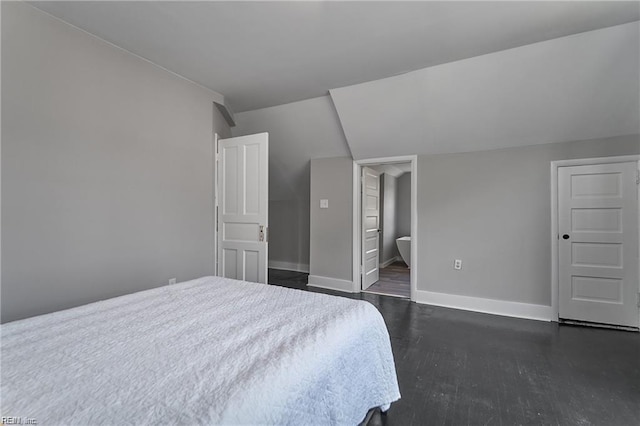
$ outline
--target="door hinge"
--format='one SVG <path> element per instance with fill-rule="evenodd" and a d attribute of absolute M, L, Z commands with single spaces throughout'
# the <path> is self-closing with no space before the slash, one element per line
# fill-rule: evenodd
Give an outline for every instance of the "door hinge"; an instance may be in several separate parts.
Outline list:
<path fill-rule="evenodd" d="M 636 184 L 640 184 L 640 169 L 638 170 L 636 170 Z"/>
<path fill-rule="evenodd" d="M 218 134 L 216 133 L 214 133 L 214 143 L 215 153 L 214 151 L 215 157 L 215 161 L 218 162 L 219 158 L 219 141 Z"/>

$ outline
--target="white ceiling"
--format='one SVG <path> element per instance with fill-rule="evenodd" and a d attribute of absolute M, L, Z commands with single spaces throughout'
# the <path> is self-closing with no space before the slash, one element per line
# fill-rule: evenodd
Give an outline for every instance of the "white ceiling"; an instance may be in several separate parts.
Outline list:
<path fill-rule="evenodd" d="M 629 22 L 640 19 L 640 2 L 583 1 L 557 2 L 209 2 L 98 2 L 88 1 L 58 2 L 48 1 L 30 3 L 57 17 L 222 94 L 234 110 L 240 112 L 325 95 L 328 90 L 387 77 L 427 67 L 568 35 Z"/>
<path fill-rule="evenodd" d="M 404 155 L 467 152 L 568 141 L 574 141 L 634 134 L 640 133 L 640 26 L 637 21 L 440 65 L 397 76 L 338 89 L 332 89 L 330 93 L 354 160 Z"/>

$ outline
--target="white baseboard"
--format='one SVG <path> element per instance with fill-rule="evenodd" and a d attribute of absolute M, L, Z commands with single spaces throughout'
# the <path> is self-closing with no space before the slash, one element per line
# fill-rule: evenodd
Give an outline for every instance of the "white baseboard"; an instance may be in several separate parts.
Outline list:
<path fill-rule="evenodd" d="M 308 285 L 314 287 L 339 291 L 353 293 L 353 283 L 352 281 L 333 278 L 313 275 L 309 275 L 308 280 Z"/>
<path fill-rule="evenodd" d="M 296 271 L 298 272 L 309 273 L 309 265 L 305 264 L 281 261 L 269 260 L 268 265 L 269 268 L 281 270 Z"/>
<path fill-rule="evenodd" d="M 379 268 L 385 268 L 395 262 L 401 260 L 401 257 L 397 256 L 379 264 Z"/>
<path fill-rule="evenodd" d="M 419 303 L 458 309 L 504 316 L 537 320 L 544 321 L 552 321 L 552 306 L 530 304 L 482 298 L 449 294 L 418 290 L 416 296 L 416 302 Z"/>

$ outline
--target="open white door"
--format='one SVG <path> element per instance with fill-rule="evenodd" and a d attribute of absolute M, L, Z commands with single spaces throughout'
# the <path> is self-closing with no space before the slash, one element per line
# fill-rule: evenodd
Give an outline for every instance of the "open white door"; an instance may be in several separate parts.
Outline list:
<path fill-rule="evenodd" d="M 362 221 L 361 243 L 362 277 L 362 290 L 366 289 L 379 280 L 379 249 L 380 227 L 380 173 L 368 167 L 362 167 Z"/>
<path fill-rule="evenodd" d="M 562 167 L 558 168 L 559 292 L 559 318 L 633 327 L 638 327 L 638 235 L 637 162 L 619 163 Z"/>
<path fill-rule="evenodd" d="M 268 133 L 245 136 L 218 140 L 218 192 L 219 196 L 218 217 L 218 245 L 217 249 L 218 275 L 235 279 L 263 283 L 267 283 L 268 233 Z"/>

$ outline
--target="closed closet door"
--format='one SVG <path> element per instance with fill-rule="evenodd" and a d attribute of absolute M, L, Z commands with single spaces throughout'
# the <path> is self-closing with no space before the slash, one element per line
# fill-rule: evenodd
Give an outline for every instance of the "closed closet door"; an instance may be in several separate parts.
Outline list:
<path fill-rule="evenodd" d="M 638 305 L 638 215 L 637 162 L 561 167 L 558 171 L 559 271 L 559 318 L 623 326 L 638 327 L 639 318 Z"/>

